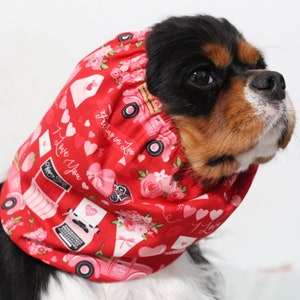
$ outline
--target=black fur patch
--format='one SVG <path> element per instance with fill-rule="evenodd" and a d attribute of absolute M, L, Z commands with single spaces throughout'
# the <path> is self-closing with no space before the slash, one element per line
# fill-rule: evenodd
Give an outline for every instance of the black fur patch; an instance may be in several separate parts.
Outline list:
<path fill-rule="evenodd" d="M 33 258 L 27 255 L 14 245 L 4 231 L 0 223 L 0 245 L 1 243 L 0 252 L 0 300 L 40 300 L 41 292 L 46 290 L 51 275 L 55 277 L 56 270 L 40 261 Z M 0 183 L 0 193 L 2 187 L 3 183 Z"/>
<path fill-rule="evenodd" d="M 241 33 L 230 23 L 225 19 L 217 19 L 212 16 L 199 16 L 176 17 L 170 18 L 165 21 L 154 26 L 152 32 L 148 35 L 146 47 L 148 54 L 149 60 L 147 68 L 147 83 L 149 91 L 160 99 L 165 106 L 165 110 L 170 114 L 193 116 L 203 116 L 208 115 L 216 103 L 219 91 L 230 87 L 230 78 L 253 68 L 265 68 L 265 64 L 261 56 L 257 66 L 248 66 L 238 60 L 237 49 L 237 43 L 238 39 L 244 39 Z M 201 49 L 209 44 L 215 44 L 220 45 L 227 49 L 232 57 L 232 63 L 225 68 L 217 68 L 206 56 Z M 213 79 L 213 83 L 206 85 L 200 84 L 195 84 L 191 79 L 194 72 L 199 70 L 209 73 Z"/>

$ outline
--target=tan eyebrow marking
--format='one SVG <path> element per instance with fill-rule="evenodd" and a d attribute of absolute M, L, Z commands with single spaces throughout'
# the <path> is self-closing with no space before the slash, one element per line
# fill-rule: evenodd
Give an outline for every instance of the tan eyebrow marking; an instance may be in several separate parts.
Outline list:
<path fill-rule="evenodd" d="M 228 49 L 220 45 L 216 44 L 208 44 L 203 47 L 203 51 L 206 56 L 214 63 L 216 67 L 223 68 L 227 67 L 231 62 L 231 57 L 230 53 Z"/>
<path fill-rule="evenodd" d="M 261 56 L 259 50 L 254 47 L 247 42 L 243 40 L 239 39 L 237 43 L 238 49 L 238 57 L 241 62 L 250 65 L 256 65 L 259 60 Z"/>

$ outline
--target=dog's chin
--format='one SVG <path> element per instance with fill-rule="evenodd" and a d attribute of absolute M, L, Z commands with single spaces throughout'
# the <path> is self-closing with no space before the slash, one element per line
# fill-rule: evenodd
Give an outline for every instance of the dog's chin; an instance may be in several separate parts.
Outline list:
<path fill-rule="evenodd" d="M 288 95 L 286 95 L 285 99 L 277 103 L 270 103 L 258 95 L 246 89 L 247 98 L 251 100 L 254 104 L 256 106 L 257 114 L 263 121 L 265 125 L 265 129 L 263 133 L 260 137 L 257 145 L 248 151 L 236 155 L 236 160 L 240 163 L 237 172 L 248 170 L 249 165 L 254 164 L 261 164 L 269 162 L 273 158 L 274 158 L 279 149 L 283 149 L 287 146 L 291 138 L 295 124 L 295 117 L 293 105 Z"/>

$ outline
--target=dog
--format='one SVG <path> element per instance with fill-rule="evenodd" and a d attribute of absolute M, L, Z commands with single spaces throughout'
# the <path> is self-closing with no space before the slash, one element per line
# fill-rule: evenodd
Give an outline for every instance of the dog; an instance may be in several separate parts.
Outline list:
<path fill-rule="evenodd" d="M 203 256 L 197 242 L 217 229 L 239 205 L 247 192 L 255 175 L 258 165 L 270 161 L 280 149 L 284 149 L 290 141 L 295 124 L 295 114 L 292 103 L 287 94 L 284 77 L 280 73 L 268 70 L 264 58 L 259 50 L 247 42 L 241 33 L 227 20 L 204 15 L 172 17 L 144 31 L 123 33 L 87 56 L 78 64 L 54 103 L 34 132 L 18 151 L 1 189 L 0 299 L 11 300 L 96 299 L 222 299 L 222 279 L 218 272 Z"/>

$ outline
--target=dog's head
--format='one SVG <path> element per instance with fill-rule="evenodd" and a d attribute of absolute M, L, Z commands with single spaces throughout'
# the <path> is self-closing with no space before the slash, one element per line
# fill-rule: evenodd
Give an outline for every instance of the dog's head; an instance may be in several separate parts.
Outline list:
<path fill-rule="evenodd" d="M 192 169 L 199 175 L 211 179 L 217 179 L 245 170 L 252 164 L 259 164 L 269 161 L 276 153 L 278 149 L 286 147 L 291 137 L 295 123 L 295 115 L 292 104 L 285 91 L 285 82 L 283 76 L 279 73 L 267 70 L 265 61 L 259 50 L 248 43 L 237 29 L 225 19 L 218 19 L 208 16 L 197 16 L 193 17 L 179 17 L 171 18 L 155 26 L 147 39 L 147 50 L 149 58 L 147 69 L 147 82 L 150 92 L 161 99 L 165 111 L 170 115 L 178 129 L 183 147 Z"/>

